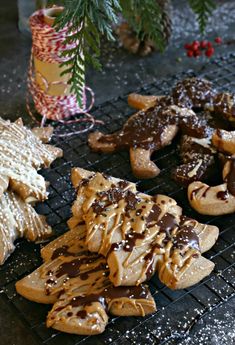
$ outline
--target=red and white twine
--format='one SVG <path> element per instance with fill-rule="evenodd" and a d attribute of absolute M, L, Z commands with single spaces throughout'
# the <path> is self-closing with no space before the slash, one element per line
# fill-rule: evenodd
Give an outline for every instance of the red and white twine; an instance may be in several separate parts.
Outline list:
<path fill-rule="evenodd" d="M 84 87 L 82 103 L 82 108 L 80 108 L 76 99 L 76 96 L 72 94 L 67 95 L 55 96 L 49 95 L 47 92 L 50 86 L 60 84 L 66 86 L 65 91 L 69 85 L 65 82 L 61 81 L 57 81 L 49 83 L 43 76 L 34 70 L 33 58 L 35 57 L 40 61 L 59 64 L 67 60 L 66 58 L 61 56 L 63 51 L 74 48 L 76 46 L 64 44 L 65 39 L 68 34 L 68 27 L 66 27 L 61 30 L 57 31 L 52 27 L 44 22 L 44 10 L 38 10 L 30 18 L 30 25 L 32 33 L 32 47 L 28 75 L 28 91 L 31 93 L 34 103 L 36 109 L 42 116 L 41 126 L 43 126 L 47 119 L 57 121 L 61 123 L 67 123 L 90 122 L 89 126 L 82 130 L 77 131 L 60 135 L 61 136 L 66 136 L 81 133 L 87 131 L 93 127 L 95 123 L 100 121 L 95 120 L 93 116 L 88 113 L 91 109 L 94 103 L 94 93 L 90 88 Z M 37 83 L 35 77 L 35 73 L 38 73 L 45 86 L 45 92 Z M 90 92 L 91 96 L 91 104 L 86 108 L 86 91 Z M 37 121 L 31 111 L 29 104 L 29 94 L 27 100 L 27 108 L 30 115 L 35 121 Z M 83 114 L 82 118 L 67 120 L 65 120 L 77 114 Z"/>

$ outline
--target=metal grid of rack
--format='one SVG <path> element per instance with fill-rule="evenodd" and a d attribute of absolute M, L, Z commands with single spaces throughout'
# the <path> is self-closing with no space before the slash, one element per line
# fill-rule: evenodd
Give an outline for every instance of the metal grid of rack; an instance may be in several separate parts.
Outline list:
<path fill-rule="evenodd" d="M 50 345 L 107 344 L 112 343 L 133 344 L 175 344 L 186 335 L 197 321 L 230 298 L 235 295 L 235 265 L 234 261 L 235 227 L 235 215 L 212 217 L 198 215 L 190 209 L 184 188 L 176 184 L 170 177 L 171 169 L 179 163 L 179 157 L 177 153 L 177 140 L 167 147 L 154 154 L 154 160 L 161 169 L 161 174 L 155 179 L 141 181 L 134 178 L 131 172 L 129 161 L 129 156 L 127 152 L 119 152 L 111 154 L 100 154 L 91 152 L 87 145 L 86 134 L 54 139 L 54 143 L 64 150 L 64 157 L 56 161 L 51 168 L 41 172 L 50 183 L 49 191 L 51 197 L 44 203 L 37 206 L 38 212 L 46 215 L 48 222 L 54 227 L 57 236 L 66 230 L 66 221 L 70 215 L 70 208 L 75 196 L 70 180 L 70 171 L 72 166 L 79 166 L 89 170 L 100 171 L 122 178 L 136 182 L 139 190 L 153 195 L 159 193 L 168 195 L 176 199 L 183 208 L 186 215 L 197 218 L 201 222 L 211 223 L 220 227 L 220 234 L 219 239 L 215 246 L 205 256 L 216 263 L 215 272 L 203 281 L 189 289 L 177 291 L 172 291 L 163 285 L 154 276 L 149 284 L 158 308 L 157 312 L 144 318 L 129 317 L 124 319 L 120 317 L 110 318 L 110 322 L 105 332 L 94 339 L 93 337 L 69 335 L 45 328 L 46 313 L 51 307 L 30 302 L 19 296 L 15 292 L 14 285 L 16 281 L 37 267 L 41 262 L 39 251 L 41 246 L 21 241 L 17 242 L 17 248 L 12 256 L 0 270 L 0 279 L 1 299 L 5 301 L 14 314 L 20 318 L 24 326 L 37 342 Z M 218 89 L 231 91 L 235 92 L 235 63 L 234 54 L 214 60 L 202 70 L 201 76 L 213 81 Z M 94 109 L 93 115 L 104 121 L 105 125 L 100 128 L 109 132 L 119 129 L 124 121 L 133 111 L 127 106 L 126 95 L 105 103 Z M 178 80 L 194 74 L 190 71 L 143 87 L 138 91 L 145 94 L 166 94 Z M 77 130 L 76 125 L 72 125 L 68 130 Z"/>

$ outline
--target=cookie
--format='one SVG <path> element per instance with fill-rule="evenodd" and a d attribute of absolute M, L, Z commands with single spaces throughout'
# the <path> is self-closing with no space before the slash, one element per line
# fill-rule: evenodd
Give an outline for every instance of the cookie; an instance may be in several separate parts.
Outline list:
<path fill-rule="evenodd" d="M 144 95 L 133 93 L 132 93 L 128 95 L 128 104 L 132 107 L 136 109 L 143 110 L 145 110 L 152 107 L 159 107 L 164 108 L 173 105 L 175 105 L 174 102 L 173 98 L 170 96 L 164 96 L 162 95 L 160 96 Z"/>
<path fill-rule="evenodd" d="M 213 135 L 214 129 L 208 127 L 208 129 L 204 138 L 197 138 L 187 135 L 183 135 L 181 139 L 180 148 L 180 156 L 183 164 L 176 167 L 172 172 L 172 178 L 177 182 L 186 185 L 194 181 L 202 180 L 210 176 L 213 170 L 213 167 L 215 163 L 215 156 L 217 151 L 212 142 Z"/>
<path fill-rule="evenodd" d="M 205 107 L 205 105 L 211 103 L 216 93 L 215 89 L 213 87 L 211 82 L 205 79 L 192 77 L 193 78 L 188 78 L 182 81 L 179 81 L 173 89 L 171 95 L 173 99 L 175 104 L 179 106 L 189 108 L 189 109 L 194 108 L 199 109 Z"/>
<path fill-rule="evenodd" d="M 54 304 L 52 309 L 49 313 L 47 319 L 47 326 L 52 327 L 58 330 L 70 333 L 91 335 L 103 332 L 108 322 L 108 313 L 120 316 L 143 316 L 156 310 L 156 306 L 154 301 L 147 286 L 143 285 L 136 287 L 113 287 L 108 278 L 109 272 L 105 258 L 95 253 L 89 252 L 85 243 L 86 229 L 85 225 L 78 225 L 77 227 L 69 231 L 43 248 L 41 253 L 44 261 L 44 264 L 31 274 L 16 283 L 17 292 L 26 298 L 36 302 Z"/>
<path fill-rule="evenodd" d="M 102 152 L 111 152 L 122 149 L 129 149 L 130 153 L 130 158 L 133 174 L 139 178 L 152 178 L 158 175 L 160 171 L 156 165 L 151 159 L 152 153 L 170 144 L 180 128 L 184 132 L 192 134 L 197 137 L 203 137 L 205 134 L 206 127 L 193 111 L 185 108 L 181 108 L 172 105 L 167 107 L 157 106 L 140 111 L 128 119 L 121 130 L 112 134 L 105 135 L 100 132 L 91 133 L 88 138 L 88 143 L 93 151 Z"/>
<path fill-rule="evenodd" d="M 214 131 L 212 138 L 212 143 L 213 145 L 218 151 L 227 155 L 230 155 L 235 153 L 235 131 L 228 131 L 221 129 L 216 129 L 218 130 Z"/>
<path fill-rule="evenodd" d="M 145 109 L 154 106 L 159 105 L 163 106 L 176 105 L 180 107 L 191 109 L 193 108 L 200 109 L 205 107 L 209 108 L 212 103 L 215 96 L 216 92 L 211 82 L 205 79 L 192 77 L 178 82 L 174 88 L 169 96 L 164 96 L 144 95 L 133 93 L 128 96 L 128 104 L 133 107 L 137 109 Z"/>
<path fill-rule="evenodd" d="M 134 184 L 98 173 L 93 173 L 76 167 L 72 172 L 72 181 L 78 192 L 77 199 L 72 208 L 73 215 L 72 224 L 84 220 L 87 228 L 86 242 L 90 251 L 99 253 L 106 257 L 110 272 L 109 278 L 115 286 L 137 285 L 151 278 L 156 271 L 161 281 L 172 289 L 184 288 L 193 285 L 209 274 L 215 265 L 200 254 L 213 246 L 218 236 L 218 228 L 210 225 L 203 225 L 192 219 L 188 219 L 182 215 L 182 210 L 173 199 L 163 195 L 151 196 L 137 192 Z"/>
<path fill-rule="evenodd" d="M 51 128 L 42 130 L 36 129 L 32 131 L 23 126 L 22 120 L 18 120 L 14 123 L 0 118 L 0 131 L 1 135 L 0 142 L 0 158 L 1 162 L 0 167 L 0 199 L 8 187 L 21 196 L 22 199 L 28 202 L 39 200 L 41 201 L 47 199 L 46 183 L 43 177 L 36 172 L 43 167 L 49 167 L 52 162 L 58 157 L 62 157 L 62 150 L 53 146 L 44 144 L 42 141 L 46 141 L 51 135 Z"/>
<path fill-rule="evenodd" d="M 213 101 L 209 104 L 208 104 L 206 108 L 211 112 L 214 114 L 216 114 L 229 121 L 234 124 L 235 118 L 235 94 L 227 93 L 219 93 L 214 96 Z"/>
<path fill-rule="evenodd" d="M 231 213 L 235 212 L 235 155 L 226 160 L 223 170 L 223 183 L 219 185 L 215 186 L 210 186 L 206 184 L 199 181 L 193 183 L 188 186 L 188 199 L 192 207 L 199 213 L 207 215 L 222 215 Z"/>
<path fill-rule="evenodd" d="M 47 225 L 44 216 L 38 215 L 34 209 L 30 204 L 26 203 L 18 196 L 14 193 L 8 191 L 3 193 L 2 197 L 0 199 L 0 264 L 3 264 L 8 257 L 14 250 L 14 241 L 18 238 L 24 237 L 30 241 L 34 241 L 40 242 L 48 238 L 52 233 L 51 227 Z"/>

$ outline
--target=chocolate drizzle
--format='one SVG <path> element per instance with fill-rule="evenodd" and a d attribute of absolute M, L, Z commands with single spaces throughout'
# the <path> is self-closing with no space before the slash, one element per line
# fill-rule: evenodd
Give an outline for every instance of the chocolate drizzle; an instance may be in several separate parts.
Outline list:
<path fill-rule="evenodd" d="M 170 213 L 166 213 L 161 219 L 162 220 L 159 220 L 157 224 L 160 228 L 161 233 L 162 232 L 165 232 L 167 237 L 170 238 L 171 236 L 171 232 L 174 228 L 178 226 L 177 221 L 176 223 L 176 218 L 171 214 Z"/>
<path fill-rule="evenodd" d="M 128 252 L 132 252 L 134 247 L 135 247 L 136 241 L 139 239 L 144 239 L 145 237 L 145 235 L 141 233 L 132 232 L 132 233 L 127 234 L 125 238 L 125 242 L 123 246 L 124 251 Z"/>
<path fill-rule="evenodd" d="M 219 191 L 217 194 L 217 198 L 224 201 L 228 199 L 229 197 L 228 191 Z"/>
<path fill-rule="evenodd" d="M 161 213 L 161 209 L 158 205 L 154 204 L 147 218 L 146 219 L 146 225 L 147 227 L 151 227 L 155 225 L 158 220 Z"/>
<path fill-rule="evenodd" d="M 67 245 L 63 245 L 63 246 L 56 249 L 54 251 L 51 257 L 51 260 L 53 260 L 59 257 L 60 256 L 65 256 L 63 257 L 69 256 L 73 255 L 72 254 L 68 252 L 68 247 Z"/>
<path fill-rule="evenodd" d="M 199 239 L 197 235 L 194 230 L 194 227 L 190 225 L 185 225 L 177 231 L 176 237 L 174 239 L 173 244 L 174 242 L 174 247 L 181 249 L 182 249 L 186 246 L 187 246 L 198 251 L 200 250 L 199 243 Z"/>
<path fill-rule="evenodd" d="M 136 242 L 138 239 L 142 239 L 142 241 L 145 237 L 146 236 L 142 233 L 140 233 L 134 232 L 133 231 L 131 232 L 125 236 L 125 240 L 122 240 L 124 241 L 118 243 L 114 243 L 111 245 L 107 256 L 111 254 L 114 250 L 115 251 L 123 250 L 127 252 L 132 252 L 136 244 Z"/>
<path fill-rule="evenodd" d="M 59 257 L 67 257 L 71 256 L 75 257 L 84 255 L 84 256 L 88 255 L 89 257 L 90 253 L 88 250 L 81 251 L 78 253 L 73 253 L 68 251 L 68 248 L 70 248 L 66 245 L 62 245 L 64 246 L 58 248 L 53 251 L 51 258 L 51 260 L 54 260 L 58 258 Z"/>
<path fill-rule="evenodd" d="M 154 269 L 153 265 L 154 261 L 154 255 L 156 255 L 157 248 L 158 249 L 164 248 L 160 245 L 161 244 L 155 243 L 152 247 L 150 252 L 146 255 L 145 255 L 144 259 L 146 262 L 147 269 L 146 272 L 146 279 L 149 280 L 152 276 L 153 275 L 155 270 Z"/>
<path fill-rule="evenodd" d="M 220 93 L 216 95 L 213 100 L 213 111 L 218 114 L 222 115 L 225 119 L 231 119 L 231 117 L 234 121 L 235 115 L 235 94 L 225 93 Z"/>
<path fill-rule="evenodd" d="M 78 311 L 76 315 L 78 318 L 85 319 L 87 315 L 87 314 L 86 310 L 82 310 Z"/>
<path fill-rule="evenodd" d="M 94 262 L 98 259 L 98 255 L 94 255 L 96 256 L 88 257 L 84 257 L 75 259 L 69 262 L 65 262 L 60 265 L 56 271 L 55 276 L 58 278 L 64 275 L 66 275 L 69 277 L 67 278 L 72 278 L 77 277 L 80 273 L 80 267 L 85 264 L 87 265 Z"/>
<path fill-rule="evenodd" d="M 163 123 L 159 119 L 159 106 L 154 108 L 150 108 L 147 110 L 138 112 L 138 114 L 128 120 L 120 131 L 113 134 L 103 136 L 98 140 L 102 143 L 114 143 L 117 149 L 120 149 L 128 147 L 140 147 L 144 149 L 148 149 L 155 150 L 161 148 L 161 137 L 163 130 Z"/>
<path fill-rule="evenodd" d="M 188 108 L 199 108 L 203 107 L 206 103 L 210 103 L 212 100 L 215 93 L 215 90 L 212 89 L 212 83 L 204 79 L 196 78 L 189 78 L 184 80 L 177 83 L 176 87 L 173 88 L 172 92 L 172 96 L 175 104 Z"/>
<path fill-rule="evenodd" d="M 109 135 L 104 135 L 100 137 L 99 142 L 102 143 L 110 143 L 115 144 L 116 149 L 121 149 L 129 147 L 137 148 L 138 147 L 148 150 L 154 151 L 160 149 L 162 146 L 162 136 L 168 125 L 175 125 L 180 127 L 184 133 L 200 138 L 205 138 L 208 134 L 208 127 L 205 121 L 192 112 L 190 113 L 184 112 L 181 108 L 169 106 L 162 102 L 156 106 L 139 112 L 125 123 L 122 130 Z"/>
<path fill-rule="evenodd" d="M 94 212 L 98 215 L 100 215 L 104 213 L 107 208 L 111 205 L 120 203 L 118 202 L 124 199 L 126 204 L 125 207 L 126 216 L 129 216 L 129 211 L 135 209 L 136 204 L 139 200 L 137 196 L 132 192 L 130 190 L 126 189 L 129 185 L 130 184 L 126 181 L 119 181 L 116 187 L 114 183 L 109 190 L 97 193 L 97 200 L 92 204 L 92 208 Z"/>
<path fill-rule="evenodd" d="M 135 299 L 147 299 L 149 295 L 149 294 L 147 286 L 143 285 L 138 285 L 140 286 L 127 287 L 129 286 L 111 287 L 107 288 L 97 294 L 90 294 L 86 296 L 77 296 L 71 299 L 68 305 L 71 305 L 72 307 L 76 307 L 89 305 L 94 302 L 99 302 L 103 307 L 106 311 L 108 308 L 108 304 L 111 300 L 124 298 Z"/>

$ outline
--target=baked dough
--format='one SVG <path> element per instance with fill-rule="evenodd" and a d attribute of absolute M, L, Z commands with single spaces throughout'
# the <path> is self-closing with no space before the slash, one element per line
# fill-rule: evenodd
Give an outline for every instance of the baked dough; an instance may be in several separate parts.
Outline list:
<path fill-rule="evenodd" d="M 78 192 L 77 197 L 72 208 L 73 216 L 68 225 L 73 227 L 77 222 L 85 221 L 87 229 L 86 242 L 90 251 L 99 253 L 106 256 L 110 271 L 110 279 L 115 286 L 127 285 L 138 285 L 150 278 L 157 271 L 161 281 L 172 289 L 184 288 L 193 285 L 209 274 L 215 265 L 200 255 L 213 246 L 218 236 L 218 227 L 200 224 L 195 220 L 184 217 L 181 209 L 174 200 L 166 196 L 160 195 L 153 197 L 137 192 L 134 184 L 98 173 L 93 173 L 76 167 L 72 171 L 72 181 Z"/>
<path fill-rule="evenodd" d="M 32 273 L 16 283 L 17 292 L 29 300 L 41 303 L 54 303 L 52 310 L 49 313 L 47 319 L 47 326 L 64 332 L 89 335 L 103 332 L 108 322 L 108 312 L 114 315 L 127 316 L 143 316 L 156 310 L 156 306 L 154 301 L 147 286 L 143 285 L 136 287 L 113 287 L 108 278 L 109 273 L 105 258 L 95 253 L 89 252 L 85 243 L 86 227 L 83 225 L 78 225 L 77 227 L 69 231 L 43 248 L 41 253 L 45 263 Z"/>
<path fill-rule="evenodd" d="M 49 237 L 52 233 L 51 227 L 46 224 L 45 217 L 37 214 L 33 207 L 29 204 L 24 202 L 21 198 L 14 193 L 6 190 L 0 199 L 0 264 L 3 264 L 8 257 L 14 250 L 14 241 L 18 238 L 24 237 L 30 241 L 34 241 L 40 242 L 44 240 Z"/>
<path fill-rule="evenodd" d="M 28 202 L 32 202 L 37 200 L 41 201 L 47 199 L 46 183 L 43 177 L 36 172 L 43 167 L 49 167 L 52 162 L 58 157 L 62 157 L 62 150 L 53 146 L 42 143 L 51 137 L 51 128 L 42 130 L 36 129 L 32 131 L 23 126 L 22 120 L 20 119 L 13 123 L 7 120 L 0 118 L 0 191 L 0 199 L 8 187 L 19 195 L 20 195 L 22 199 Z"/>
<path fill-rule="evenodd" d="M 112 152 L 120 149 L 124 149 L 128 148 L 130 152 L 130 159 L 132 170 L 135 176 L 139 178 L 152 178 L 158 175 L 160 171 L 156 164 L 151 159 L 152 153 L 170 144 L 180 128 L 184 132 L 192 134 L 198 137 L 204 136 L 205 125 L 201 120 L 192 110 L 185 108 L 181 108 L 174 105 L 167 105 L 166 97 L 162 97 L 155 107 L 145 109 L 140 111 L 129 118 L 121 130 L 112 134 L 105 135 L 100 132 L 91 133 L 88 138 L 88 143 L 93 151 Z"/>

